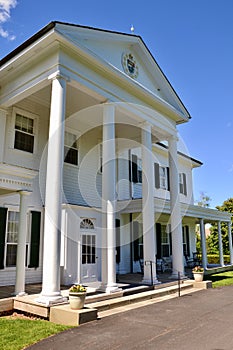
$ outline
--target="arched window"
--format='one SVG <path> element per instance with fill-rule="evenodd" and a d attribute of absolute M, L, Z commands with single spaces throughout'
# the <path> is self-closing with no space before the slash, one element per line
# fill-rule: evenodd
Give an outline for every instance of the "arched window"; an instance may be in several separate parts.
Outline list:
<path fill-rule="evenodd" d="M 86 218 L 82 220 L 80 224 L 80 229 L 94 229 L 94 225 L 92 221 L 93 220 L 91 220 L 87 218 Z"/>

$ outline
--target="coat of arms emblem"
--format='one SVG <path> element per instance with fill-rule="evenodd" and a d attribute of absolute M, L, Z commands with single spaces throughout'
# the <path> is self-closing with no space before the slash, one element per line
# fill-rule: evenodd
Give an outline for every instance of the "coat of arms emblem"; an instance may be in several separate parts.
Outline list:
<path fill-rule="evenodd" d="M 126 73 L 131 77 L 135 79 L 138 75 L 138 67 L 135 59 L 132 53 L 124 53 L 122 56 L 122 65 L 125 72 Z"/>

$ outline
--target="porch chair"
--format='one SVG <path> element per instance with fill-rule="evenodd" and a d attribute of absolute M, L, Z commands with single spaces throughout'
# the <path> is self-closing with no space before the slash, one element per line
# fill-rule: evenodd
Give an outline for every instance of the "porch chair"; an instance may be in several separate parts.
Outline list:
<path fill-rule="evenodd" d="M 193 257 L 191 258 L 190 259 L 186 253 L 185 258 L 187 267 L 192 268 L 196 266 L 197 266 L 201 265 L 201 261 L 199 256 L 197 252 L 193 252 L 192 255 L 193 253 Z"/>

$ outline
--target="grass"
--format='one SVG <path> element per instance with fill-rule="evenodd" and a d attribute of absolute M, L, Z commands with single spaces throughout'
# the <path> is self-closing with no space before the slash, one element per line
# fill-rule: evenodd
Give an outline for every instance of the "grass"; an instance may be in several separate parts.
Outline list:
<path fill-rule="evenodd" d="M 206 277 L 207 279 L 212 281 L 212 287 L 215 288 L 226 286 L 228 286 L 233 285 L 233 271 L 226 271 L 228 272 L 224 272 L 211 275 Z"/>
<path fill-rule="evenodd" d="M 28 346 L 33 344 L 45 338 L 62 331 L 71 328 L 71 327 L 55 324 L 47 321 L 41 320 L 20 319 L 16 318 L 6 317 L 0 317 L 0 327 L 1 331 L 0 340 L 0 350 L 21 350 Z"/>
<path fill-rule="evenodd" d="M 39 341 L 52 335 L 71 328 L 72 327 L 55 324 L 47 321 L 41 320 L 35 320 L 6 317 L 0 317 L 0 328 L 1 332 L 0 339 L 0 350 L 21 350 L 28 346 L 33 344 Z M 233 271 L 230 271 L 211 275 L 206 277 L 208 280 L 212 280 L 212 285 L 214 289 L 219 287 L 233 285 Z"/>

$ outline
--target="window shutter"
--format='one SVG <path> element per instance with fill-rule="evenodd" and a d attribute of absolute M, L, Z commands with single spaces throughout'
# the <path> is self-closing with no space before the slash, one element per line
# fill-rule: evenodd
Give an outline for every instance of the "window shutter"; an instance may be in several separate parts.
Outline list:
<path fill-rule="evenodd" d="M 40 239 L 40 235 L 41 217 L 41 213 L 36 211 L 32 211 L 31 214 L 31 239 L 30 256 L 30 260 L 29 267 L 32 268 L 37 268 L 39 265 L 39 257 Z"/>
<path fill-rule="evenodd" d="M 121 255 L 120 244 L 120 220 L 118 219 L 115 220 L 116 232 L 116 252 L 117 250 L 116 259 L 116 263 L 120 263 L 121 259 L 120 253 Z"/>
<path fill-rule="evenodd" d="M 5 241 L 6 230 L 7 214 L 7 208 L 0 208 L 0 269 L 4 269 L 4 259 Z"/>
<path fill-rule="evenodd" d="M 170 174 L 169 167 L 167 167 L 167 190 L 170 191 Z"/>
<path fill-rule="evenodd" d="M 157 259 L 161 259 L 161 225 L 160 223 L 156 223 L 156 237 L 157 249 L 157 253 L 156 257 Z"/>
<path fill-rule="evenodd" d="M 154 163 L 154 170 L 155 184 L 155 188 L 158 189 L 160 188 L 160 178 L 159 169 L 159 165 L 158 163 Z"/>
<path fill-rule="evenodd" d="M 184 189 L 183 193 L 186 197 L 187 195 L 187 188 L 186 179 L 186 175 L 187 174 L 183 173 L 183 191 Z"/>
<path fill-rule="evenodd" d="M 132 155 L 132 181 L 135 183 L 139 182 L 138 181 L 138 168 L 137 157 L 136 155 Z"/>

